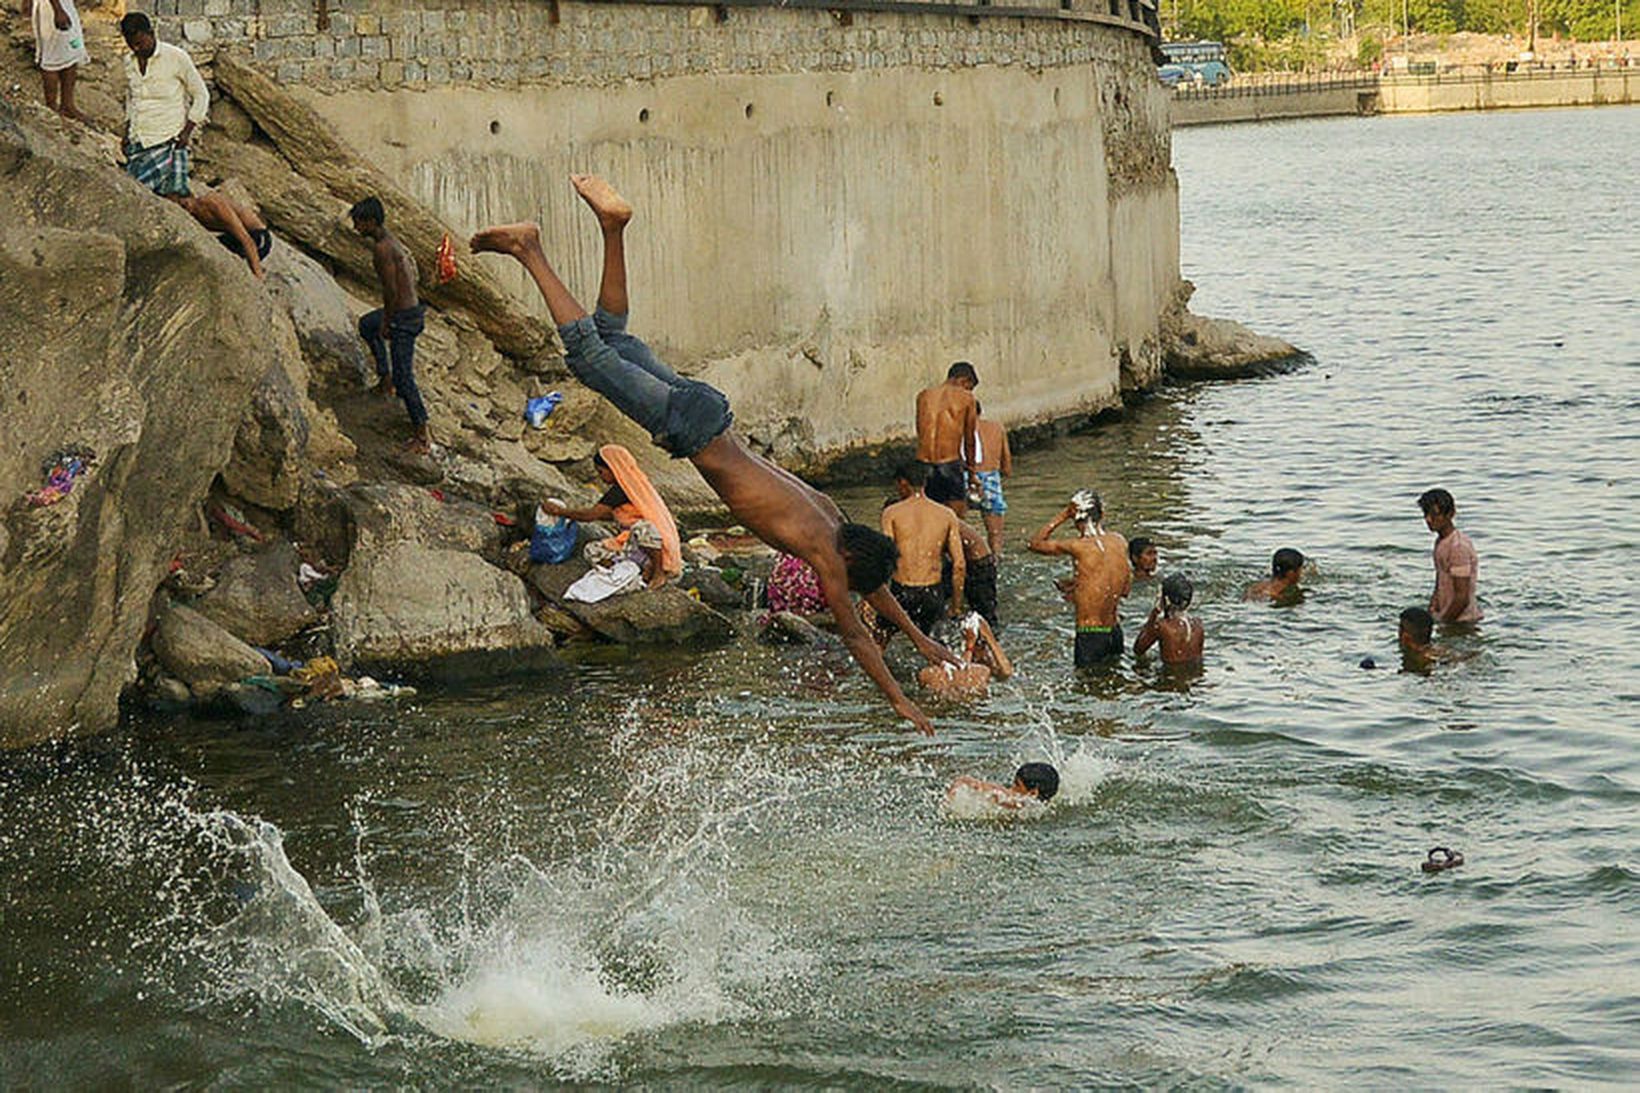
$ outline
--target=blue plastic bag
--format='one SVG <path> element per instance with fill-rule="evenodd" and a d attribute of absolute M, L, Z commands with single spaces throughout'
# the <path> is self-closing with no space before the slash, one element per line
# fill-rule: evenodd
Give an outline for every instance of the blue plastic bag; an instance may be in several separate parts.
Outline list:
<path fill-rule="evenodd" d="M 536 521 L 530 538 L 529 557 L 533 564 L 557 564 L 568 560 L 574 553 L 579 541 L 579 528 L 576 522 L 567 518 L 550 516 L 538 507 L 536 511 Z"/>
<path fill-rule="evenodd" d="M 524 415 L 526 422 L 533 428 L 539 429 L 544 427 L 547 419 L 563 398 L 562 393 L 558 391 L 552 391 L 547 394 L 527 400 Z"/>

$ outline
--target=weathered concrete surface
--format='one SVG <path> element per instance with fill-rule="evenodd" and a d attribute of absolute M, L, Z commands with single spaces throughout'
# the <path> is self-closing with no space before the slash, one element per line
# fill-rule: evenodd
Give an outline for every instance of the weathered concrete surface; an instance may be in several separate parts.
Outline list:
<path fill-rule="evenodd" d="M 165 566 L 199 519 L 197 502 L 229 457 L 242 412 L 267 367 L 295 349 L 291 332 L 240 263 L 179 209 L 151 197 L 87 151 L 66 144 L 60 128 L 0 103 L 0 108 L 0 338 L 0 521 L 5 527 L 0 565 L 0 746 L 112 726 L 119 692 L 135 674 L 134 653 Z M 31 509 L 20 499 L 41 482 L 41 461 L 67 443 L 89 445 L 97 454 L 97 465 L 62 503 Z"/>
<path fill-rule="evenodd" d="M 673 366 L 714 383 L 730 396 L 741 429 L 783 461 L 810 466 L 841 450 L 907 436 L 914 394 L 958 358 L 976 363 L 988 412 L 1018 426 L 1116 404 L 1125 353 L 1136 384 L 1159 374 L 1157 318 L 1177 279 L 1177 187 L 1168 166 L 1166 100 L 1136 42 L 1131 73 L 1094 67 L 687 77 L 620 86 L 299 93 L 385 172 L 461 227 L 540 214 L 549 253 L 570 285 L 590 299 L 596 289 L 600 242 L 592 220 L 566 183 L 572 170 L 603 173 L 632 198 L 639 212 L 628 236 L 635 327 Z M 512 264 L 484 258 L 528 302 L 535 291 Z M 592 426 L 631 439 L 608 408 Z"/>
<path fill-rule="evenodd" d="M 1630 104 L 1640 102 L 1640 67 L 1623 69 L 1590 69 L 1526 73 L 1428 77 L 1400 76 L 1380 81 L 1379 108 L 1383 113 L 1422 113 L 1473 110 Z"/>

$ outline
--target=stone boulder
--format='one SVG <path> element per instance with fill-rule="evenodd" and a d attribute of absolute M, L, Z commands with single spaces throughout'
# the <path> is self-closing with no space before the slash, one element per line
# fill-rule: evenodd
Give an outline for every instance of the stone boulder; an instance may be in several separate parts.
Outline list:
<path fill-rule="evenodd" d="M 234 495 L 261 508 L 279 512 L 292 508 L 298 499 L 311 432 L 303 398 L 283 365 L 271 365 L 255 388 L 249 410 L 235 435 L 232 458 L 222 471 L 224 483 Z"/>
<path fill-rule="evenodd" d="M 224 565 L 213 588 L 194 607 L 197 612 L 252 646 L 272 647 L 318 621 L 319 615 L 302 594 L 296 578 L 300 560 L 294 547 L 285 542 L 278 542 L 254 554 L 235 556 Z"/>
<path fill-rule="evenodd" d="M 250 676 L 269 674 L 269 662 L 248 645 L 203 615 L 179 604 L 167 603 L 160 611 L 152 641 L 155 657 L 168 674 L 185 683 L 196 698 L 207 698 L 222 688 Z"/>
<path fill-rule="evenodd" d="M 423 663 L 463 654 L 510 652 L 551 648 L 553 633 L 533 617 L 530 595 L 520 580 L 467 551 L 435 547 L 402 540 L 362 556 L 359 551 L 341 579 L 332 603 L 332 632 L 337 658 L 343 665 Z"/>
<path fill-rule="evenodd" d="M 1234 321 L 1202 317 L 1189 312 L 1187 305 L 1195 287 L 1190 281 L 1182 281 L 1170 306 L 1161 318 L 1161 345 L 1167 376 L 1176 379 L 1238 379 L 1291 371 L 1311 360 L 1302 350 L 1278 338 L 1261 335 Z"/>
<path fill-rule="evenodd" d="M 299 369 L 292 341 L 270 336 L 284 320 L 242 264 L 180 209 L 152 196 L 100 159 L 96 142 L 73 145 L 58 120 L 0 99 L 0 332 L 0 521 L 5 524 L 0 587 L 0 747 L 111 727 L 118 718 L 118 694 L 136 675 L 135 653 L 147 621 L 149 603 L 171 559 L 198 529 L 200 501 L 232 453 L 234 439 L 257 384 L 275 362 Z M 42 463 L 65 444 L 90 447 L 97 460 L 61 502 L 32 508 L 19 499 L 41 485 Z"/>
<path fill-rule="evenodd" d="M 320 369 L 325 375 L 351 383 L 366 383 L 374 377 L 374 365 L 359 334 L 346 293 L 324 267 L 289 243 L 277 243 L 264 262 L 268 290 L 289 315 L 308 365 Z"/>
<path fill-rule="evenodd" d="M 622 644 L 669 644 L 714 643 L 730 640 L 736 631 L 729 618 L 689 595 L 675 580 L 658 589 L 632 592 L 592 604 L 563 600 L 564 591 L 590 568 L 584 562 L 574 561 L 558 565 L 539 565 L 531 568 L 529 581 L 547 599 L 550 605 L 572 616 L 601 637 Z"/>

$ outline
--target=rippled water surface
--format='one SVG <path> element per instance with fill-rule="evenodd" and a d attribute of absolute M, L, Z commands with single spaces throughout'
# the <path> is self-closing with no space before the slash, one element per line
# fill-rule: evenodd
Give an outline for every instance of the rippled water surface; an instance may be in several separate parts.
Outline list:
<path fill-rule="evenodd" d="M 1240 318 L 1312 350 L 1313 367 L 1241 385 L 1168 388 L 1115 423 L 1019 458 L 1002 586 L 1006 641 L 1023 672 L 977 707 L 938 709 L 938 739 L 907 736 L 843 659 L 741 643 L 711 653 L 588 657 L 527 680 L 432 693 L 404 706 L 321 710 L 249 724 L 142 720 L 106 740 L 0 758 L 0 1086 L 538 1085 L 562 1078 L 671 1086 L 1228 1084 L 1545 1085 L 1634 1082 L 1640 1062 L 1636 564 L 1640 246 L 1633 219 L 1640 166 L 1640 110 L 1603 110 L 1337 121 L 1183 131 L 1174 138 L 1196 310 Z M 1165 569 L 1192 573 L 1209 644 L 1204 672 L 1178 680 L 1142 664 L 1093 681 L 1071 677 L 1069 611 L 1051 590 L 1057 568 L 1022 551 L 1028 532 L 1084 483 L 1104 491 L 1113 527 L 1159 540 Z M 1428 596 L 1430 542 L 1414 498 L 1437 483 L 1452 490 L 1480 555 L 1485 624 L 1451 640 L 1474 656 L 1426 676 L 1396 671 L 1395 614 Z M 1061 799 L 1030 823 L 961 822 L 940 815 L 941 789 L 960 772 L 997 777 L 1046 755 L 1066 773 Z M 1245 605 L 1238 593 L 1280 545 L 1299 546 L 1319 567 L 1297 607 Z M 1465 851 L 1464 868 L 1429 878 L 1416 865 L 1436 843 Z M 1153 592 L 1140 588 L 1124 610 L 1130 640 Z M 842 497 L 863 512 L 885 492 L 875 485 Z"/>

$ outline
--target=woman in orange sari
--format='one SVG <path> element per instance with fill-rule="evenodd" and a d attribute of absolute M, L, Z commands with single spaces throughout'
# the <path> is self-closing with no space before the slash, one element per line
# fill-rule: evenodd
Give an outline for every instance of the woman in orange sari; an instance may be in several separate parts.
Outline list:
<path fill-rule="evenodd" d="M 594 466 L 601 480 L 609 487 L 598 501 L 587 508 L 574 509 L 550 499 L 541 502 L 542 511 L 582 522 L 613 521 L 622 529 L 614 536 L 587 544 L 584 552 L 588 563 L 608 566 L 625 557 L 641 566 L 646 586 L 658 589 L 668 579 L 682 574 L 681 543 L 672 514 L 630 452 L 619 444 L 604 445 L 594 456 Z"/>

